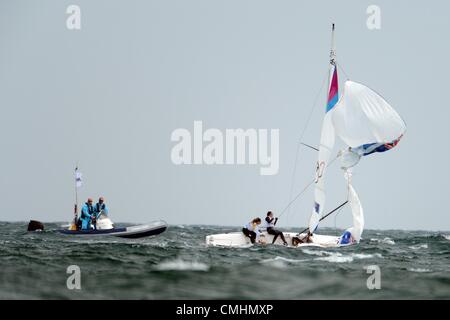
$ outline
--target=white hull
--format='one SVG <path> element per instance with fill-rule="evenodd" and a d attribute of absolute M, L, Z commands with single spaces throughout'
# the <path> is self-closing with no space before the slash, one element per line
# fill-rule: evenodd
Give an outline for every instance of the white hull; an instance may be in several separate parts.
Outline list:
<path fill-rule="evenodd" d="M 232 233 L 216 234 L 206 236 L 206 243 L 208 246 L 229 247 L 247 247 L 252 245 L 250 239 L 241 232 L 236 232 Z M 312 242 L 299 244 L 297 247 L 315 246 L 322 247 L 337 247 L 342 245 L 339 244 L 339 237 L 335 236 L 324 235 L 314 234 L 311 238 Z M 283 232 L 284 235 L 289 247 L 293 247 L 292 242 L 292 237 L 298 237 L 298 233 L 288 232 Z M 263 240 L 267 244 L 272 244 L 273 236 L 263 232 L 264 236 L 259 239 Z M 274 245 L 284 245 L 280 237 L 278 237 Z M 301 234 L 300 238 L 306 237 L 306 234 Z"/>

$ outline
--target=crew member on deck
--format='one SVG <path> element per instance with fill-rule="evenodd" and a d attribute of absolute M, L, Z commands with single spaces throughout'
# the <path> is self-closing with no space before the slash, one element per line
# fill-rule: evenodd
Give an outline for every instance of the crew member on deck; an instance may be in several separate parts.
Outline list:
<path fill-rule="evenodd" d="M 93 202 L 92 198 L 88 198 L 87 202 L 84 204 L 81 210 L 80 220 L 81 222 L 81 229 L 84 230 L 89 230 L 90 228 L 92 219 L 95 218 L 94 210 L 93 206 Z"/>
<path fill-rule="evenodd" d="M 107 216 L 109 211 L 104 201 L 104 197 L 100 197 L 98 201 L 98 203 L 96 203 L 94 207 L 94 211 L 96 215 L 97 220 L 101 214 Z"/>
<path fill-rule="evenodd" d="M 284 235 L 281 231 L 275 229 L 275 226 L 278 220 L 278 218 L 274 218 L 273 213 L 269 210 L 265 219 L 265 226 L 268 233 L 274 236 L 273 239 L 272 244 L 274 244 L 278 237 L 279 235 L 282 240 L 284 245 L 286 246 L 287 244 Z"/>
<path fill-rule="evenodd" d="M 261 224 L 261 218 L 257 217 L 247 224 L 246 224 L 242 230 L 245 236 L 249 237 L 251 241 L 252 245 L 253 244 L 257 241 L 259 242 L 259 238 L 262 234 L 259 229 L 259 225 Z"/>
<path fill-rule="evenodd" d="M 298 237 L 300 236 L 300 234 L 292 238 L 292 244 L 295 248 L 296 247 L 300 244 L 305 243 L 311 243 L 313 242 L 312 238 L 313 234 L 308 230 L 307 235 L 302 238 Z"/>

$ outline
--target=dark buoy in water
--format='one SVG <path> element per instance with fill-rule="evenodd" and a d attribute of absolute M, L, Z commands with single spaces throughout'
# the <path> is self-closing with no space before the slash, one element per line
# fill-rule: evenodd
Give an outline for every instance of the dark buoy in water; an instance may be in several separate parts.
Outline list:
<path fill-rule="evenodd" d="M 44 226 L 41 222 L 33 220 L 30 220 L 29 224 L 28 225 L 28 230 L 26 231 L 42 231 L 44 230 Z"/>

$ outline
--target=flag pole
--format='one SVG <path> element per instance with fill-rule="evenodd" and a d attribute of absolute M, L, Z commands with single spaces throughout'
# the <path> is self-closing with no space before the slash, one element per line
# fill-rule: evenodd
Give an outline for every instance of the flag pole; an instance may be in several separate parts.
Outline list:
<path fill-rule="evenodd" d="M 75 197 L 74 214 L 76 218 L 78 214 L 78 183 L 77 179 L 78 165 L 77 163 L 75 170 Z"/>
<path fill-rule="evenodd" d="M 78 189 L 82 184 L 82 175 L 78 170 L 78 162 L 75 169 L 75 194 L 74 214 L 74 219 L 71 228 L 71 230 L 76 230 L 78 223 Z"/>

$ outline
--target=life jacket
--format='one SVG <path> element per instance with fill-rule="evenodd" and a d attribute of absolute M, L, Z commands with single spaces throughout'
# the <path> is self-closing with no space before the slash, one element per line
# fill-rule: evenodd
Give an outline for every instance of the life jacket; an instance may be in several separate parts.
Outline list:
<path fill-rule="evenodd" d="M 96 203 L 95 208 L 95 212 L 100 212 L 105 209 L 105 203 L 102 203 L 101 205 L 98 203 Z"/>
<path fill-rule="evenodd" d="M 260 232 L 258 225 L 256 224 L 252 224 L 254 223 L 250 222 L 243 227 L 247 229 L 247 230 L 255 232 L 257 235 L 258 237 L 261 233 L 261 230 Z"/>
<path fill-rule="evenodd" d="M 245 226 L 244 224 L 244 228 L 245 228 L 250 231 L 254 231 L 254 227 L 252 222 L 247 223 Z"/>
<path fill-rule="evenodd" d="M 270 219 L 269 217 L 266 217 L 264 221 L 264 226 L 266 229 L 269 228 L 274 228 L 275 226 L 274 221 L 275 223 L 275 218 Z"/>

